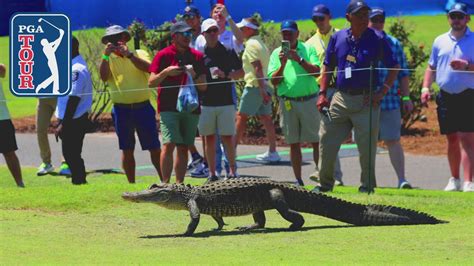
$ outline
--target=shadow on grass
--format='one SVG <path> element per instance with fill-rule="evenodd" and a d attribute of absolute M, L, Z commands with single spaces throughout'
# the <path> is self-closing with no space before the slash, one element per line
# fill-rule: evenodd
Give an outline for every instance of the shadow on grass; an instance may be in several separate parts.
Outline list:
<path fill-rule="evenodd" d="M 296 232 L 285 228 L 265 228 L 261 229 L 258 229 L 246 232 L 247 231 L 240 231 L 237 229 L 230 231 L 224 231 L 214 230 L 196 233 L 191 236 L 192 237 L 201 238 L 205 238 L 213 236 L 231 236 L 247 234 L 265 234 L 269 233 L 292 232 Z M 350 228 L 355 227 L 359 227 L 361 226 L 349 225 L 334 225 L 330 226 L 318 226 L 304 227 L 297 231 L 305 231 L 327 229 Z M 169 234 L 167 235 L 148 235 L 139 237 L 139 238 L 148 239 L 175 238 L 178 237 L 184 237 L 183 234 Z"/>

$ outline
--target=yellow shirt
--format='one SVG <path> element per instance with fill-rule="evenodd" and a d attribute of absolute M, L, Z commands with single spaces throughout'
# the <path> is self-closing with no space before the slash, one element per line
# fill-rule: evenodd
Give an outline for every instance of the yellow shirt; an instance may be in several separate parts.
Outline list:
<path fill-rule="evenodd" d="M 7 107 L 3 90 L 2 86 L 2 82 L 0 80 L 0 120 L 6 120 L 10 119 L 10 115 Z"/>
<path fill-rule="evenodd" d="M 148 87 L 148 83 L 149 73 L 140 70 L 134 66 L 130 59 L 118 56 L 113 53 L 110 56 L 109 63 L 111 74 L 107 82 L 109 86 L 111 98 L 113 103 L 120 103 L 127 104 L 143 102 L 149 100 L 152 91 Z M 150 63 L 150 58 L 147 52 L 140 50 L 135 50 L 134 55 Z"/>
<path fill-rule="evenodd" d="M 252 87 L 257 88 L 259 87 L 255 69 L 251 62 L 260 61 L 262 66 L 262 73 L 264 78 L 267 72 L 270 53 L 268 49 L 259 36 L 251 36 L 246 43 L 245 49 L 242 57 L 243 65 L 243 69 L 245 73 L 244 79 L 246 84 L 245 83 L 245 87 Z"/>
<path fill-rule="evenodd" d="M 325 58 L 327 46 L 331 37 L 335 32 L 339 31 L 340 30 L 332 27 L 331 28 L 327 34 L 321 34 L 318 28 L 317 32 L 309 39 L 304 43 L 315 48 L 317 54 L 322 67 Z M 320 82 L 321 77 L 320 75 L 317 79 L 318 83 Z"/>

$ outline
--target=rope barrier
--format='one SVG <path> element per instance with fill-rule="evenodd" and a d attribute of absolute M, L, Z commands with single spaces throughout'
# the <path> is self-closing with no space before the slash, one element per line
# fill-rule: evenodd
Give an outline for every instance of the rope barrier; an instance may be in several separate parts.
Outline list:
<path fill-rule="evenodd" d="M 238 80 L 220 81 L 215 82 L 195 83 L 194 86 L 213 84 L 211 85 L 219 84 L 223 84 L 239 82 L 244 81 L 242 78 Z M 309 76 L 313 76 L 317 74 L 326 73 L 330 74 L 333 73 L 341 73 L 345 70 L 335 70 L 333 71 L 319 72 L 299 74 L 295 75 L 298 77 Z M 121 93 L 118 91 L 112 91 L 108 90 L 108 91 L 79 94 L 76 96 L 98 95 L 108 93 Z M 400 70 L 398 71 L 404 70 L 413 72 L 418 70 L 417 69 L 401 68 L 373 68 L 375 70 Z M 158 89 L 155 87 L 151 88 L 142 88 L 126 90 L 126 93 L 133 92 L 144 91 L 148 91 L 148 90 L 152 91 Z M 160 89 L 178 88 L 183 85 L 171 85 L 169 86 L 161 86 Z M 470 73 L 474 74 L 474 72 L 470 71 L 462 70 L 453 70 L 450 72 L 461 73 Z M 350 71 L 366 71 L 372 68 L 356 68 Z M 18 101 L 22 99 L 10 99 L 8 100 L 0 100 L 0 102 L 9 102 Z M 262 78 L 255 78 L 255 80 L 262 80 L 269 81 L 270 79 L 266 77 Z M 277 76 L 273 78 L 284 78 L 284 76 Z M 435 70 L 429 70 L 433 72 L 438 72 Z"/>

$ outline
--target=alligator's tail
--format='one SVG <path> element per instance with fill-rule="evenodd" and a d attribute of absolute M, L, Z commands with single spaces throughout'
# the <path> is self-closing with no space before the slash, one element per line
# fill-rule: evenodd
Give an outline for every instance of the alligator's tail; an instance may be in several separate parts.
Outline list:
<path fill-rule="evenodd" d="M 291 208 L 297 211 L 315 214 L 347 223 L 360 226 L 379 225 L 403 225 L 426 224 L 437 224 L 446 222 L 438 219 L 428 214 L 408 209 L 391 206 L 379 205 L 366 205 L 354 203 L 331 197 L 320 193 L 297 191 L 292 190 L 285 193 L 290 199 L 288 202 Z"/>

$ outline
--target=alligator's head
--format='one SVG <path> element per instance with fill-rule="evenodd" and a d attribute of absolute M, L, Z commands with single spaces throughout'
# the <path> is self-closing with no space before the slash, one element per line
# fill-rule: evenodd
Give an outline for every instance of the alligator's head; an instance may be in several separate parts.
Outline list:
<path fill-rule="evenodd" d="M 136 202 L 142 202 L 155 203 L 167 208 L 174 209 L 186 209 L 186 205 L 188 201 L 188 192 L 190 192 L 191 188 L 189 185 L 163 184 L 153 184 L 150 188 L 142 191 L 136 192 L 126 192 L 122 194 L 122 198 L 129 201 Z"/>

